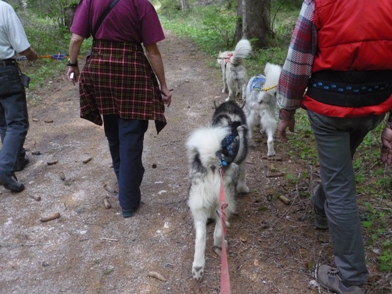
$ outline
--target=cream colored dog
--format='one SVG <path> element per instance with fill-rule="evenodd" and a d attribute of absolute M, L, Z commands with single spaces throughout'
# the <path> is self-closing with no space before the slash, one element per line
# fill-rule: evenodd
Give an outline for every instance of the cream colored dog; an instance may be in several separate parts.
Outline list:
<path fill-rule="evenodd" d="M 249 140 L 251 145 L 256 145 L 252 139 L 256 126 L 260 126 L 259 130 L 261 134 L 266 133 L 267 137 L 267 156 L 275 156 L 274 141 L 274 136 L 277 129 L 276 108 L 276 104 L 277 86 L 282 68 L 278 65 L 270 63 L 267 63 L 264 70 L 265 76 L 261 74 L 251 77 L 249 80 L 246 91 L 246 114 L 249 131 Z"/>
<path fill-rule="evenodd" d="M 240 96 L 245 100 L 245 92 L 247 81 L 247 73 L 246 69 L 244 65 L 244 60 L 251 52 L 251 46 L 249 41 L 245 39 L 241 39 L 237 44 L 234 51 L 229 51 L 219 52 L 218 56 L 217 61 L 221 68 L 222 73 L 223 87 L 222 93 L 228 93 L 227 101 L 236 99 L 234 98 Z"/>

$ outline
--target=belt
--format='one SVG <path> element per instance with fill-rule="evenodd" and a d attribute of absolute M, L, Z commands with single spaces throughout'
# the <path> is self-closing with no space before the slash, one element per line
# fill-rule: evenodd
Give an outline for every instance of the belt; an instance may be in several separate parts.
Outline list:
<path fill-rule="evenodd" d="M 317 101 L 331 105 L 347 107 L 361 107 L 377 105 L 382 103 L 390 97 L 392 93 L 392 83 L 363 84 L 361 85 L 355 84 L 333 83 L 333 82 L 315 79 L 311 79 L 308 86 L 307 95 Z"/>
<path fill-rule="evenodd" d="M 17 64 L 17 63 L 16 59 L 3 59 L 5 60 L 0 60 L 0 64 L 2 64 L 4 66 L 9 65 L 13 65 Z"/>

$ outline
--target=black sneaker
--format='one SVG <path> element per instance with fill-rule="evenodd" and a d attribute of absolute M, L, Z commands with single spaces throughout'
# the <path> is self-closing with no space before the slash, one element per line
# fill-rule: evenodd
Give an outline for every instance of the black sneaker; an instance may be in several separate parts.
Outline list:
<path fill-rule="evenodd" d="M 7 189 L 12 191 L 13 192 L 20 192 L 24 190 L 25 188 L 23 184 L 17 181 L 17 179 L 14 173 L 7 173 L 0 176 L 0 185 L 2 185 Z"/>
<path fill-rule="evenodd" d="M 22 171 L 26 166 L 29 162 L 29 158 L 25 155 L 24 157 L 20 158 L 19 157 L 15 165 L 14 171 Z"/>
<path fill-rule="evenodd" d="M 348 287 L 343 284 L 340 279 L 338 269 L 331 267 L 327 265 L 321 265 L 317 270 L 317 280 L 320 285 L 325 288 L 339 294 L 364 294 L 365 290 L 358 286 L 352 286 Z"/>

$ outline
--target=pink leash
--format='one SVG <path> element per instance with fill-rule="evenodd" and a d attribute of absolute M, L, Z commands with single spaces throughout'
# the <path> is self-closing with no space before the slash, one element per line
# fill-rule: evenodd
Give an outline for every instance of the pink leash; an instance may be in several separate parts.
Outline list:
<path fill-rule="evenodd" d="M 219 199 L 221 204 L 220 211 L 220 217 L 222 224 L 222 241 L 221 264 L 221 287 L 220 294 L 230 294 L 231 290 L 230 289 L 230 282 L 228 265 L 226 247 L 225 248 L 226 225 L 226 214 L 225 210 L 229 204 L 226 203 L 226 199 L 224 191 L 223 179 L 224 173 L 222 166 L 220 169 L 221 182 Z"/>

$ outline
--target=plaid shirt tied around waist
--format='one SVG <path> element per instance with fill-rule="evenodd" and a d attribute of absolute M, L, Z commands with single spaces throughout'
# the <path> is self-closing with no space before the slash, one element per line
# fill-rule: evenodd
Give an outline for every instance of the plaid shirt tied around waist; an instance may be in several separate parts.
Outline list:
<path fill-rule="evenodd" d="M 95 40 L 93 45 L 91 57 L 82 70 L 79 84 L 80 100 L 80 116 L 98 125 L 102 125 L 102 120 L 101 115 L 118 114 L 122 119 L 155 120 L 156 129 L 158 133 L 163 129 L 166 124 L 166 120 L 164 114 L 164 106 L 158 82 L 141 45 L 136 43 Z"/>

